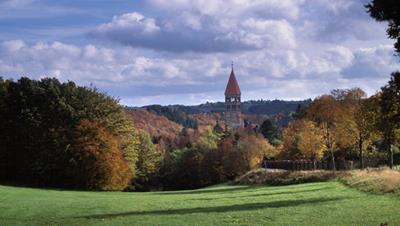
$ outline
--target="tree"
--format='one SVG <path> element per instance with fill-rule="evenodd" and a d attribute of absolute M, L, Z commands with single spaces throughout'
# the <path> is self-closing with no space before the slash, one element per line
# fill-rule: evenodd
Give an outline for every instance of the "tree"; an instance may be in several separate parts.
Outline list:
<path fill-rule="evenodd" d="M 326 149 L 323 134 L 320 128 L 317 127 L 314 123 L 314 122 L 307 120 L 300 121 L 302 126 L 299 131 L 299 135 L 298 148 L 303 155 L 307 158 L 313 160 L 314 165 L 314 169 L 316 169 L 316 161 L 321 159 L 323 155 L 323 153 Z"/>
<path fill-rule="evenodd" d="M 288 126 L 283 130 L 282 137 L 283 141 L 282 152 L 280 153 L 281 157 L 286 158 L 301 158 L 302 156 L 301 152 L 299 149 L 300 136 L 299 136 L 302 126 L 303 126 L 301 120 L 296 120 L 291 122 L 290 122 Z"/>
<path fill-rule="evenodd" d="M 131 180 L 133 175 L 127 163 L 123 158 L 118 139 L 111 134 L 108 130 L 99 124 L 83 118 L 76 126 L 73 132 L 74 141 L 68 150 L 69 162 L 66 172 L 75 186 L 82 188 L 94 190 L 122 190 L 127 187 Z"/>
<path fill-rule="evenodd" d="M 7 141 L 9 135 L 7 130 L 6 130 L 4 121 L 5 119 L 6 106 L 7 92 L 8 82 L 3 80 L 0 76 L 0 147 L 5 147 L 8 142 Z M 4 148 L 0 148 L 0 179 L 4 179 L 6 176 L 6 171 L 8 167 L 9 162 L 6 160 L 8 159 L 6 149 Z"/>
<path fill-rule="evenodd" d="M 243 131 L 235 137 L 235 135 L 225 138 L 228 143 L 227 144 L 224 140 L 223 144 L 225 149 L 228 148 L 230 149 L 227 156 L 224 160 L 224 168 L 227 175 L 228 179 L 232 179 L 237 176 L 243 174 L 252 169 L 259 167 L 264 158 L 269 158 L 274 157 L 277 153 L 276 149 L 265 139 L 253 133 L 249 133 L 245 131 Z"/>
<path fill-rule="evenodd" d="M 396 39 L 394 46 L 397 53 L 400 53 L 400 2 L 397 0 L 372 0 L 372 2 L 366 5 L 367 10 L 371 17 L 372 17 L 378 21 L 382 22 L 383 21 L 387 21 L 388 23 L 387 33 L 390 39 Z"/>
<path fill-rule="evenodd" d="M 218 120 L 217 121 L 213 129 L 214 132 L 218 134 L 222 134 L 224 131 L 224 130 L 220 124 Z"/>
<path fill-rule="evenodd" d="M 305 105 L 298 104 L 296 110 L 293 115 L 293 117 L 295 120 L 299 120 L 305 117 L 307 112 L 307 106 Z"/>
<path fill-rule="evenodd" d="M 341 150 L 346 150 L 350 151 L 358 149 L 360 164 L 362 168 L 364 167 L 363 154 L 364 144 L 371 135 L 372 131 L 366 129 L 372 129 L 370 125 L 373 127 L 373 122 L 369 122 L 365 120 L 371 120 L 369 112 L 364 112 L 367 110 L 371 110 L 373 109 L 368 109 L 362 104 L 365 102 L 366 94 L 362 89 L 358 88 L 353 88 L 351 89 L 343 89 L 333 90 L 332 94 L 339 103 L 340 111 L 340 115 L 338 115 L 338 120 L 334 131 L 337 145 Z"/>
<path fill-rule="evenodd" d="M 338 117 L 341 113 L 339 104 L 333 96 L 329 95 L 325 95 L 315 99 L 308 107 L 307 112 L 307 118 L 317 123 L 317 124 L 322 130 L 325 143 L 326 147 L 330 154 L 333 170 L 336 170 L 335 161 L 335 157 L 334 153 L 336 150 L 337 144 L 335 138 L 335 130 L 339 119 Z"/>
<path fill-rule="evenodd" d="M 266 119 L 262 124 L 260 128 L 260 131 L 266 139 L 268 139 L 269 142 L 274 142 L 274 140 L 279 139 L 280 139 L 280 132 L 278 127 L 274 122 L 269 119 Z"/>
<path fill-rule="evenodd" d="M 359 154 L 360 166 L 362 169 L 365 167 L 364 158 L 364 150 L 367 148 L 368 144 L 372 144 L 372 143 L 378 136 L 377 125 L 379 118 L 379 95 L 375 95 L 363 100 L 360 105 L 359 104 L 355 113 L 355 120 L 357 132 L 357 143 Z"/>
<path fill-rule="evenodd" d="M 253 134 L 246 134 L 241 137 L 238 143 L 237 147 L 237 151 L 241 153 L 243 165 L 246 167 L 246 171 L 259 167 L 264 157 L 273 157 L 275 154 L 275 149 L 266 140 L 261 137 L 257 136 Z"/>
<path fill-rule="evenodd" d="M 314 161 L 314 168 L 316 168 L 316 161 L 321 159 L 325 150 L 326 150 L 325 141 L 322 130 L 312 121 L 305 119 L 293 121 L 289 123 L 288 127 L 284 129 L 283 134 L 283 151 L 282 155 L 297 158 L 306 158 L 310 159 Z"/>
<path fill-rule="evenodd" d="M 208 127 L 207 130 L 206 130 L 200 134 L 200 135 L 193 144 L 193 147 L 198 150 L 201 151 L 205 151 L 218 149 L 217 148 L 219 136 L 210 128 L 212 127 Z"/>
<path fill-rule="evenodd" d="M 74 131 L 76 126 L 81 120 L 86 119 L 102 126 L 113 136 L 118 139 L 119 149 L 130 166 L 133 175 L 137 157 L 136 152 L 137 141 L 134 134 L 133 123 L 126 115 L 122 107 L 115 98 L 105 95 L 94 88 L 80 87 L 71 82 L 62 83 L 55 79 L 48 78 L 38 81 L 23 77 L 17 81 L 8 80 L 0 82 L 0 91 L 7 94 L 1 96 L 0 123 L 1 133 L 8 133 L 0 136 L 1 151 L 7 163 L 5 172 L 9 181 L 46 186 L 74 186 L 68 180 L 65 170 L 69 163 L 69 157 L 66 153 L 75 141 Z"/>
<path fill-rule="evenodd" d="M 150 136 L 144 130 L 140 130 L 137 134 L 139 142 L 138 147 L 138 155 L 137 153 L 138 158 L 136 162 L 136 172 L 135 185 L 138 189 L 142 189 L 146 186 L 150 186 L 152 181 L 160 167 L 162 152 L 156 148 L 152 141 Z"/>
<path fill-rule="evenodd" d="M 391 78 L 387 85 L 383 86 L 381 90 L 380 102 L 379 100 L 381 117 L 380 118 L 379 127 L 383 135 L 386 142 L 386 146 L 389 158 L 389 165 L 392 169 L 393 165 L 393 152 L 392 145 L 396 142 L 396 138 L 400 127 L 400 72 L 392 73 Z"/>

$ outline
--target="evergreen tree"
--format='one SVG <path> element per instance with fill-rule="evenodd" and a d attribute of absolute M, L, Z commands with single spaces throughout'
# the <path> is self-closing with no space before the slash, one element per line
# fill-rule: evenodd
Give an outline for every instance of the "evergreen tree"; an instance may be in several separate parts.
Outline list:
<path fill-rule="evenodd" d="M 268 139 L 269 142 L 274 143 L 275 140 L 278 139 L 278 141 L 281 137 L 280 131 L 277 125 L 272 121 L 270 119 L 266 119 L 262 124 L 260 128 L 260 131 L 266 139 Z"/>
<path fill-rule="evenodd" d="M 397 53 L 400 53 L 400 2 L 397 0 L 372 0 L 372 2 L 366 5 L 367 10 L 371 17 L 372 17 L 378 21 L 388 21 L 387 35 L 392 39 L 396 39 L 394 46 Z"/>

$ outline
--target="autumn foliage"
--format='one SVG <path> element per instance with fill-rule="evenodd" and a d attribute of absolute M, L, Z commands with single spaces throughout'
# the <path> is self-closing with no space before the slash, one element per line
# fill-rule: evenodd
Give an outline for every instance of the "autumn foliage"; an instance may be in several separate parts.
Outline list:
<path fill-rule="evenodd" d="M 127 118 L 122 108 L 115 99 L 97 91 L 96 89 L 76 86 L 73 82 L 61 83 L 56 79 L 44 79 L 40 81 L 31 80 L 27 78 L 22 78 L 16 82 L 9 80 L 0 80 L 0 103 L 2 107 L 0 111 L 0 145 L 0 171 L 4 172 L 0 179 L 15 183 L 21 183 L 29 185 L 65 187 L 85 189 L 118 190 L 124 189 L 130 181 L 135 171 L 135 166 L 137 159 L 137 143 L 135 139 L 132 121 Z"/>
<path fill-rule="evenodd" d="M 231 180 L 240 175 L 250 170 L 260 167 L 263 159 L 277 154 L 276 150 L 261 134 L 257 134 L 252 131 L 244 130 L 233 132 L 227 131 L 221 134 L 216 133 L 209 128 L 200 134 L 192 140 L 191 145 L 178 149 L 173 150 L 167 154 L 167 158 L 164 161 L 164 166 L 162 171 L 164 175 L 164 184 L 166 189 L 195 188 Z"/>
<path fill-rule="evenodd" d="M 109 131 L 98 123 L 83 119 L 75 127 L 73 133 L 74 142 L 69 149 L 70 161 L 67 172 L 76 186 L 92 190 L 122 190 L 128 186 L 133 176 L 128 164 L 124 159 L 121 150 L 121 144 L 117 137 L 113 136 Z"/>

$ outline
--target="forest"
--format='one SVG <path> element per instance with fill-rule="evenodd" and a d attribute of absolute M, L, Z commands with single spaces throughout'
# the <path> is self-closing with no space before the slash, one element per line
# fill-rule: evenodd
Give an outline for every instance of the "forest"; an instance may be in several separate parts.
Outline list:
<path fill-rule="evenodd" d="M 244 128 L 237 130 L 226 128 L 220 120 L 224 116 L 211 114 L 209 120 L 202 119 L 202 126 L 198 126 L 199 116 L 173 111 L 165 107 L 152 107 L 145 110 L 128 109 L 119 104 L 118 100 L 90 87 L 81 87 L 72 82 L 63 83 L 54 78 L 46 78 L 39 81 L 23 77 L 17 81 L 0 79 L 0 179 L 5 182 L 37 186 L 46 186 L 93 190 L 132 190 L 136 191 L 181 189 L 196 188 L 232 180 L 250 170 L 260 167 L 263 160 L 272 159 L 305 159 L 313 161 L 326 160 L 333 163 L 339 159 L 353 160 L 358 168 L 385 165 L 392 167 L 399 163 L 400 117 L 400 72 L 395 72 L 388 83 L 377 93 L 368 97 L 365 92 L 358 88 L 333 90 L 330 94 L 320 96 L 306 104 L 296 108 L 288 125 L 280 128 L 275 118 L 267 118 L 261 124 L 247 123 Z"/>

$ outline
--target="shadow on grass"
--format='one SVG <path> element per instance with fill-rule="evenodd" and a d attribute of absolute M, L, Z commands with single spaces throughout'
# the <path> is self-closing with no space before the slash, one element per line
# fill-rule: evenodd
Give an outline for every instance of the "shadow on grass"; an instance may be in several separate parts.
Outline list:
<path fill-rule="evenodd" d="M 250 211 L 259 209 L 270 208 L 282 208 L 299 206 L 304 205 L 312 205 L 321 203 L 338 201 L 347 198 L 344 197 L 340 198 L 313 199 L 293 200 L 286 200 L 269 202 L 240 204 L 224 206 L 206 207 L 187 208 L 173 209 L 160 210 L 138 211 L 123 212 L 119 213 L 100 214 L 81 216 L 75 218 L 101 219 L 120 217 L 138 216 L 147 215 L 179 215 L 186 214 L 209 213 L 222 213 L 227 212 L 246 211 Z"/>
<path fill-rule="evenodd" d="M 269 196 L 282 195 L 287 195 L 299 193 L 314 192 L 330 190 L 333 188 L 328 187 L 325 187 L 316 189 L 300 190 L 286 191 L 278 192 L 274 192 L 257 194 L 249 195 L 228 196 L 227 196 L 211 198 L 205 198 L 189 199 L 192 200 L 207 201 L 221 199 L 231 199 L 240 198 L 259 197 Z"/>
<path fill-rule="evenodd" d="M 258 188 L 265 187 L 261 185 L 259 186 L 234 186 L 226 188 L 213 188 L 194 190 L 190 190 L 174 191 L 170 191 L 158 192 L 154 194 L 161 195 L 176 195 L 191 194 L 195 194 L 214 193 L 221 193 L 243 191 L 251 189 L 253 190 Z"/>

